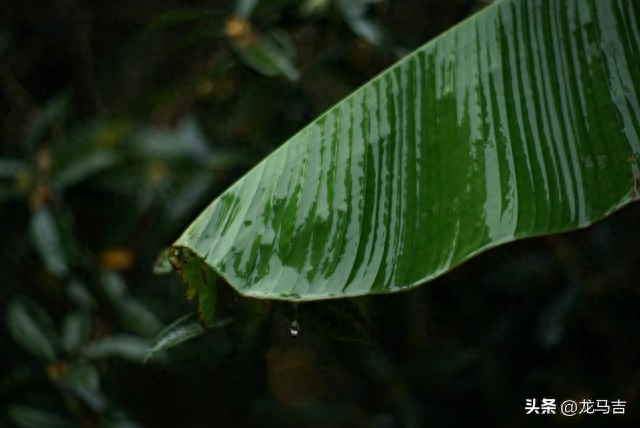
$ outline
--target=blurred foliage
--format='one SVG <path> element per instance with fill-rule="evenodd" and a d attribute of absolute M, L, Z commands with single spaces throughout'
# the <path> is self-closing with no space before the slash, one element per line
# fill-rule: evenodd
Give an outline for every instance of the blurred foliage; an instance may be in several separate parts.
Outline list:
<path fill-rule="evenodd" d="M 2 240 L 0 270 L 0 426 L 34 427 L 239 426 L 385 427 L 454 426 L 469 423 L 469 415 L 497 426 L 531 426 L 566 422 L 555 417 L 524 417 L 524 398 L 602 398 L 627 400 L 626 416 L 578 416 L 580 426 L 612 426 L 638 417 L 639 304 L 638 207 L 633 207 L 584 232 L 525 241 L 484 254 L 432 284 L 404 294 L 299 305 L 241 299 L 222 284 L 218 287 L 216 319 L 204 328 L 195 323 L 196 304 L 188 300 L 178 275 L 156 276 L 151 270 L 164 246 L 222 189 L 303 125 L 399 57 L 484 5 L 477 1 L 405 0 L 241 0 L 225 2 L 133 0 L 129 2 L 29 1 L 0 3 L 0 236 Z M 291 321 L 298 321 L 300 336 L 290 336 Z"/>

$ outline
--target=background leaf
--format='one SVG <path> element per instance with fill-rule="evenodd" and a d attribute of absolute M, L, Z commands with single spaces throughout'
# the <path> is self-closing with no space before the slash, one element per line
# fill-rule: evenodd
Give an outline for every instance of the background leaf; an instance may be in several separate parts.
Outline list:
<path fill-rule="evenodd" d="M 81 310 L 77 310 L 69 313 L 65 317 L 62 325 L 61 344 L 63 349 L 69 353 L 78 350 L 79 348 L 88 337 L 90 330 L 90 318 L 88 312 Z"/>
<path fill-rule="evenodd" d="M 25 145 L 29 151 L 32 151 L 39 139 L 43 137 L 48 128 L 54 125 L 59 121 L 63 119 L 67 111 L 70 98 L 69 93 L 61 93 L 49 101 L 38 113 L 26 136 Z"/>
<path fill-rule="evenodd" d="M 17 159 L 0 159 L 0 200 L 5 200 L 19 196 L 26 191 L 32 180 L 31 172 L 27 164 Z"/>
<path fill-rule="evenodd" d="M 6 321 L 9 332 L 14 340 L 18 343 L 26 350 L 35 356 L 46 361 L 53 361 L 56 359 L 58 343 L 58 336 L 53 322 L 47 313 L 40 305 L 29 299 L 21 297 L 12 300 L 8 305 L 6 311 Z"/>
<path fill-rule="evenodd" d="M 232 44 L 234 49 L 244 63 L 253 69 L 267 76 L 283 75 L 293 82 L 299 78 L 299 73 L 293 62 L 292 44 L 287 34 L 281 31 L 275 30 L 267 34 L 256 36 L 255 40 L 248 42 L 235 42 Z"/>
<path fill-rule="evenodd" d="M 144 359 L 149 348 L 149 342 L 137 336 L 123 334 L 119 334 L 97 340 L 89 344 L 84 350 L 83 355 L 91 359 L 102 359 L 114 357 L 124 358 L 136 362 L 142 362 Z"/>
<path fill-rule="evenodd" d="M 52 210 L 47 206 L 43 205 L 36 209 L 31 216 L 31 238 L 40 256 L 51 273 L 59 277 L 64 277 L 69 271 L 65 250 L 57 223 Z"/>
<path fill-rule="evenodd" d="M 70 158 L 64 159 L 57 159 L 52 172 L 51 184 L 53 188 L 60 190 L 80 182 L 112 167 L 119 161 L 117 153 L 113 150 L 102 148 L 86 147 L 81 151 L 76 148 L 72 148 L 62 155 L 66 155 Z"/>
<path fill-rule="evenodd" d="M 101 274 L 101 281 L 102 289 L 106 297 L 113 305 L 119 317 L 125 326 L 130 330 L 146 336 L 153 336 L 162 328 L 162 324 L 154 313 L 143 303 L 139 300 L 130 296 L 127 286 L 122 276 L 117 272 L 110 270 L 103 270 Z"/>
<path fill-rule="evenodd" d="M 81 361 L 70 366 L 59 381 L 61 385 L 68 389 L 81 398 L 83 402 L 93 410 L 98 412 L 104 410 L 105 406 L 105 401 L 100 392 L 100 376 L 97 368 L 93 365 L 85 361 Z"/>
<path fill-rule="evenodd" d="M 50 412 L 34 406 L 20 405 L 16 404 L 9 407 L 7 411 L 8 414 L 13 423 L 22 428 L 37 428 L 41 427 L 56 428 L 71 428 L 75 426 L 73 422 L 53 412 Z"/>
<path fill-rule="evenodd" d="M 205 326 L 204 328 L 198 314 L 189 314 L 178 319 L 164 329 L 155 340 L 149 349 L 145 359 L 147 361 L 154 357 L 158 353 L 175 346 L 186 341 L 204 334 L 207 330 L 224 326 L 232 321 L 228 318 L 216 319 Z"/>

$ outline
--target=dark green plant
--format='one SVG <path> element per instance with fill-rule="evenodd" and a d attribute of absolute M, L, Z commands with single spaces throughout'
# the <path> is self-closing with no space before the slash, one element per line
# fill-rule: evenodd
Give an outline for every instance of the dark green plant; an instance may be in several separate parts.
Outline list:
<path fill-rule="evenodd" d="M 404 293 L 299 304 L 244 298 L 218 277 L 216 291 L 203 300 L 204 322 L 198 317 L 198 303 L 184 299 L 203 285 L 193 281 L 182 287 L 178 275 L 153 276 L 151 270 L 158 253 L 204 205 L 285 139 L 386 66 L 487 2 L 471 1 L 305 1 L 273 0 L 191 3 L 136 0 L 129 2 L 43 2 L 35 20 L 32 1 L 0 4 L 0 238 L 3 242 L 0 275 L 0 426 L 61 426 L 412 426 L 468 424 L 469 413 L 496 426 L 537 426 L 541 421 L 523 416 L 523 399 L 534 396 L 622 398 L 631 416 L 636 407 L 638 306 L 636 241 L 637 207 L 631 207 L 584 232 L 523 241 L 484 253 L 426 286 Z M 171 270 L 169 257 L 179 266 L 192 255 L 168 253 L 155 270 Z M 198 264 L 182 276 L 198 280 Z M 290 335 L 292 321 L 298 321 L 299 335 Z M 594 8 L 609 4 L 586 2 Z"/>
<path fill-rule="evenodd" d="M 404 291 L 443 274 L 482 251 L 513 240 L 585 227 L 638 199 L 640 141 L 638 84 L 640 55 L 635 3 L 629 0 L 593 5 L 582 2 L 531 2 L 504 0 L 489 7 L 401 60 L 309 124 L 212 202 L 174 243 L 169 255 L 193 291 L 199 289 L 204 320 L 212 316 L 217 274 L 243 295 L 257 298 L 306 301 Z"/>
<path fill-rule="evenodd" d="M 3 338 L 3 357 L 13 362 L 5 376 L 0 379 L 0 394 L 4 399 L 3 413 L 17 426 L 76 426 L 88 420 L 106 426 L 133 425 L 114 401 L 102 391 L 105 362 L 113 358 L 142 363 L 155 336 L 163 327 L 163 310 L 146 297 L 133 295 L 121 271 L 129 269 L 141 254 L 133 241 L 122 245 L 123 239 L 152 209 L 168 224 L 181 220 L 213 185 L 212 174 L 218 156 L 228 156 L 227 165 L 233 164 L 235 151 L 214 152 L 207 145 L 194 122 L 186 120 L 171 133 L 117 121 L 96 121 L 87 126 L 66 126 L 69 98 L 65 95 L 53 99 L 42 109 L 29 131 L 19 156 L 0 160 L 4 222 L 13 224 L 10 233 L 21 236 L 20 245 L 11 255 L 11 263 L 4 264 L 3 275 L 17 281 L 14 287 L 3 292 L 3 312 L 9 338 Z M 99 246 L 92 249 L 78 237 L 76 212 L 87 200 L 75 200 L 75 195 L 91 193 L 84 186 L 91 186 L 102 199 L 119 195 L 117 207 L 107 199 L 93 201 L 117 220 L 103 223 L 108 229 L 98 232 Z M 179 208 L 173 205 L 171 194 L 179 195 Z M 42 396 L 33 393 L 42 388 L 51 393 Z M 9 346 L 9 339 L 19 346 L 20 350 Z M 24 216 L 25 220 L 16 222 L 16 216 Z M 36 267 L 26 271 L 29 264 Z"/>

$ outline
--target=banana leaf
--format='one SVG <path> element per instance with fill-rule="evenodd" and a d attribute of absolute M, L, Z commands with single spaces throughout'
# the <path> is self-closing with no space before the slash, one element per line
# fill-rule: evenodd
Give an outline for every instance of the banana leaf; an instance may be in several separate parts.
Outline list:
<path fill-rule="evenodd" d="M 403 58 L 305 127 L 213 201 L 173 244 L 172 251 L 195 256 L 243 295 L 260 298 L 302 301 L 395 292 L 415 287 L 445 273 L 478 253 L 513 240 L 587 227 L 638 198 L 640 146 L 640 2 L 629 0 L 500 0 Z"/>

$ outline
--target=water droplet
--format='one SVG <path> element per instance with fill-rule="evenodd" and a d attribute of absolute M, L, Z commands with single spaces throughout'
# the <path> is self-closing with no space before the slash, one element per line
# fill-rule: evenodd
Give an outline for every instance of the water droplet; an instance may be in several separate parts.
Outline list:
<path fill-rule="evenodd" d="M 291 323 L 289 332 L 292 337 L 296 337 L 299 336 L 300 332 L 300 327 L 298 321 L 298 308 L 297 303 L 293 303 L 294 314 L 293 319 Z"/>
<path fill-rule="evenodd" d="M 297 320 L 293 320 L 291 323 L 289 332 L 292 337 L 297 337 L 300 333 L 300 328 Z"/>
<path fill-rule="evenodd" d="M 169 262 L 175 270 L 181 270 L 182 266 L 182 256 L 181 258 L 182 253 L 180 249 L 176 248 L 174 248 L 169 252 L 168 256 L 168 260 Z"/>

